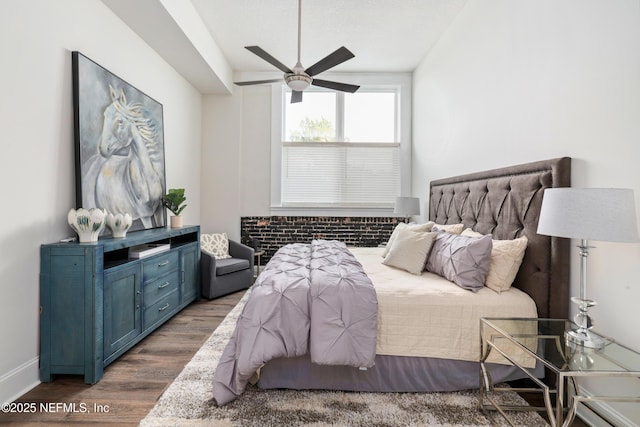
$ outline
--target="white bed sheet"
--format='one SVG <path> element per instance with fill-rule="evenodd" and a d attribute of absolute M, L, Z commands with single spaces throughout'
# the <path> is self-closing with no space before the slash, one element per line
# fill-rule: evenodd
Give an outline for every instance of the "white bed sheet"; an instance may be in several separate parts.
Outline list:
<path fill-rule="evenodd" d="M 377 353 L 383 355 L 430 357 L 471 361 L 479 361 L 480 349 L 479 327 L 480 317 L 537 317 L 535 302 L 525 293 L 515 287 L 499 294 L 486 287 L 475 293 L 461 288 L 449 281 L 432 273 L 426 272 L 419 276 L 382 264 L 382 253 L 385 248 L 360 248 L 352 247 L 352 251 L 375 286 L 378 300 L 378 320 Z M 510 354 L 525 366 L 533 366 L 533 359 L 514 349 Z M 504 358 L 493 352 L 488 361 L 499 363 L 507 363 Z"/>

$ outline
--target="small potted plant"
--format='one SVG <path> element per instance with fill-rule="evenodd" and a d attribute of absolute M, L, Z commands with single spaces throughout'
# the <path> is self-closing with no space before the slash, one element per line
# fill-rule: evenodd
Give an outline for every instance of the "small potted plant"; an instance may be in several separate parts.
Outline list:
<path fill-rule="evenodd" d="M 167 194 L 163 196 L 162 201 L 163 205 L 175 215 L 170 218 L 171 228 L 180 228 L 183 226 L 183 222 L 182 218 L 180 214 L 184 209 L 187 205 L 183 203 L 187 200 L 184 195 L 185 189 L 179 188 L 181 189 L 169 189 Z"/>

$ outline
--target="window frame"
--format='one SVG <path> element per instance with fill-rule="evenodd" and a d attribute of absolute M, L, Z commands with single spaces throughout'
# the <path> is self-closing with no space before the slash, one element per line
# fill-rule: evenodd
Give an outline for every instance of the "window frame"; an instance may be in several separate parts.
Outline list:
<path fill-rule="evenodd" d="M 285 134 L 284 123 L 284 94 L 288 88 L 283 84 L 274 84 L 272 88 L 271 162 L 270 203 L 271 214 L 279 216 L 292 215 L 363 216 L 393 216 L 393 207 L 381 207 L 375 208 L 367 207 L 283 206 L 281 201 L 282 169 L 282 148 Z M 364 91 L 392 90 L 397 93 L 396 118 L 398 141 L 400 145 L 400 191 L 400 195 L 411 194 L 411 100 L 412 90 L 411 85 L 412 79 L 410 73 L 356 74 L 348 74 L 332 75 L 327 73 L 322 75 L 324 79 L 360 85 Z M 343 120 L 342 112 L 337 112 L 338 120 Z"/>

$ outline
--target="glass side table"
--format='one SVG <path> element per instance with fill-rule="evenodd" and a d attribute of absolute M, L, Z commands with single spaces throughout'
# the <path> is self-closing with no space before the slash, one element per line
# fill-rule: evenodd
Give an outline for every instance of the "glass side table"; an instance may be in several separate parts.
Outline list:
<path fill-rule="evenodd" d="M 480 322 L 480 338 L 481 346 L 479 403 L 482 410 L 496 409 L 511 424 L 506 410 L 531 410 L 546 411 L 552 426 L 568 426 L 573 422 L 579 403 L 591 401 L 640 402 L 640 396 L 583 396 L 575 379 L 579 377 L 640 377 L 640 353 L 619 344 L 612 339 L 601 335 L 606 341 L 607 345 L 601 349 L 592 349 L 573 344 L 565 341 L 565 332 L 577 328 L 571 321 L 562 319 L 517 318 L 482 318 Z M 539 387 L 520 389 L 495 387 L 485 364 L 497 358 L 502 358 L 523 371 Z M 488 395 L 487 391 L 515 391 L 542 392 L 545 406 L 541 408 L 526 406 L 504 406 Z M 542 363 L 547 369 L 555 374 L 555 390 L 533 375 L 526 368 L 534 362 Z M 573 395 L 568 399 L 568 388 L 573 387 Z M 556 398 L 554 408 L 552 396 Z M 569 399 L 571 404 L 565 408 Z"/>
<path fill-rule="evenodd" d="M 260 273 L 261 257 L 265 253 L 264 250 L 258 250 L 254 252 L 254 257 L 258 258 L 257 259 L 256 266 L 256 271 L 254 277 L 254 279 L 258 277 Z"/>

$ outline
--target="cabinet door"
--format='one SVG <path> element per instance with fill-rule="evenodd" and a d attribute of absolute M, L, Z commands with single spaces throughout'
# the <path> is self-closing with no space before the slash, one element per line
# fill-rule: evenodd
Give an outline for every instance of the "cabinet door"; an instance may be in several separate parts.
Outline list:
<path fill-rule="evenodd" d="M 198 298 L 200 288 L 199 271 L 199 257 L 200 253 L 198 243 L 186 245 L 181 250 L 182 288 L 181 286 L 182 296 L 181 304 L 186 304 Z"/>
<path fill-rule="evenodd" d="M 104 354 L 105 364 L 109 362 L 108 357 L 135 339 L 142 332 L 141 311 L 141 277 L 142 270 L 139 262 L 132 263 L 106 271 L 104 277 Z"/>

